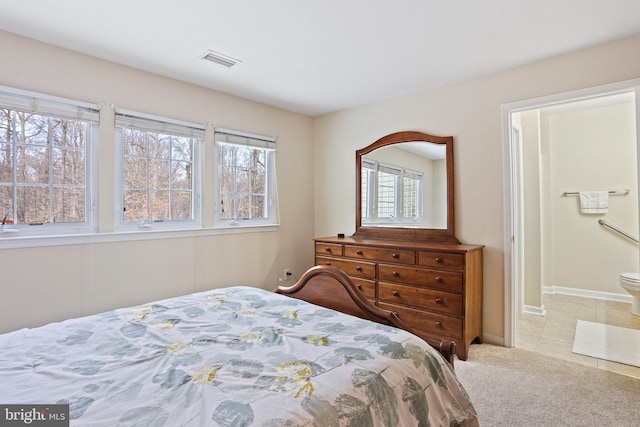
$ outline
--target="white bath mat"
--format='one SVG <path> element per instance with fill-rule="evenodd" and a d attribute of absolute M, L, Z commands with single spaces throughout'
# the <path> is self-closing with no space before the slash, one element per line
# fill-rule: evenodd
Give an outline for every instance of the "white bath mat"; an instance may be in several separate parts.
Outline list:
<path fill-rule="evenodd" d="M 573 352 L 596 358 L 640 367 L 640 330 L 614 326 L 580 320 L 577 323 Z"/>

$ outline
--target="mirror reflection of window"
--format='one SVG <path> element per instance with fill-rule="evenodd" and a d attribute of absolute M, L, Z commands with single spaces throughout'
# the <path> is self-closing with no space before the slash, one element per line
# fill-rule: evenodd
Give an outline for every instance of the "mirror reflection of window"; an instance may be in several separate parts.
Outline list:
<path fill-rule="evenodd" d="M 446 145 L 438 144 L 421 141 L 422 142 L 407 142 L 381 147 L 366 154 L 361 160 L 360 194 L 361 198 L 361 223 L 373 227 L 390 227 L 447 229 L 447 196 Z"/>
<path fill-rule="evenodd" d="M 415 223 L 421 221 L 422 211 L 421 203 L 422 199 L 421 194 L 423 183 L 423 174 L 419 172 L 408 170 L 392 165 L 380 163 L 363 158 L 361 175 L 362 213 L 362 219 L 365 223 L 398 225 Z"/>

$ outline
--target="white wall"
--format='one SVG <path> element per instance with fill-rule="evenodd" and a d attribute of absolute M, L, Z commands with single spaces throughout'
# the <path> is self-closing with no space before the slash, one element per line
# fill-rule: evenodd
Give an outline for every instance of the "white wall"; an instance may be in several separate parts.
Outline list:
<path fill-rule="evenodd" d="M 598 219 L 602 218 L 633 235 L 638 236 L 638 203 L 636 160 L 635 106 L 630 100 L 624 103 L 563 112 L 541 113 L 542 138 L 547 140 L 544 144 L 549 150 L 543 161 L 548 163 L 548 188 L 544 193 L 544 204 L 550 211 L 549 220 L 542 229 L 545 252 L 549 254 L 543 277 L 544 286 L 564 287 L 605 293 L 627 295 L 618 282 L 618 275 L 622 272 L 634 272 L 638 270 L 638 245 L 598 224 Z M 561 196 L 564 191 L 612 190 L 613 189 L 630 189 L 629 195 L 609 197 L 609 212 L 605 214 L 583 214 L 579 208 L 579 196 Z"/>
<path fill-rule="evenodd" d="M 540 172 L 540 129 L 539 110 L 520 112 L 522 132 L 522 163 L 523 195 L 524 245 L 524 304 L 533 307 L 542 307 L 542 267 L 541 258 L 542 254 L 541 243 L 541 214 L 543 209 L 540 192 L 541 181 Z"/>
<path fill-rule="evenodd" d="M 313 264 L 313 204 L 312 119 L 307 117 L 76 53 L 0 31 L 0 85 L 116 107 L 183 120 L 277 137 L 278 190 L 281 225 L 277 231 L 141 241 L 80 244 L 71 246 L 7 249 L 0 238 L 0 332 L 40 325 L 44 323 L 205 289 L 235 285 L 247 285 L 271 289 L 276 286 L 284 268 L 289 267 L 298 276 Z M 114 158 L 113 128 L 109 121 L 113 111 L 108 110 L 102 113 L 99 146 L 99 204 L 100 232 L 113 231 Z M 204 209 L 205 216 L 214 214 L 210 202 Z M 214 179 L 209 168 L 204 178 Z"/>
<path fill-rule="evenodd" d="M 634 37 L 483 77 L 326 115 L 314 120 L 314 174 L 315 234 L 319 236 L 353 232 L 355 224 L 355 178 L 354 163 L 355 151 L 389 133 L 407 130 L 422 131 L 431 134 L 454 137 L 456 235 L 462 242 L 485 245 L 484 256 L 483 329 L 485 340 L 500 343 L 504 335 L 504 239 L 505 221 L 503 204 L 505 180 L 503 173 L 503 142 L 501 116 L 501 105 L 518 101 L 626 80 L 640 77 L 640 37 Z"/>

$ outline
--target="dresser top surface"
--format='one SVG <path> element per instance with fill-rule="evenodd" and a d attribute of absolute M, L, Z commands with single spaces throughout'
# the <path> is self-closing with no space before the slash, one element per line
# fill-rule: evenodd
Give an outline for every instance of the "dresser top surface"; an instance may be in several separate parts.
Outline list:
<path fill-rule="evenodd" d="M 351 237 L 341 237 L 333 236 L 331 237 L 314 238 L 314 242 L 325 243 L 355 245 L 363 245 L 371 247 L 388 248 L 398 248 L 416 250 L 440 251 L 445 252 L 470 252 L 480 250 L 485 246 L 481 245 L 461 244 L 432 243 L 428 242 L 419 242 L 403 240 L 382 239 L 378 239 Z"/>

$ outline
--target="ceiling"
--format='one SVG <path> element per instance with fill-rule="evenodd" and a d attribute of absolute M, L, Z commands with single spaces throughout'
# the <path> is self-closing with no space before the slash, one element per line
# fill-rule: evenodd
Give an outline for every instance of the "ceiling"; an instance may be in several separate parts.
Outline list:
<path fill-rule="evenodd" d="M 468 79 L 640 33 L 640 1 L 635 0 L 378 0 L 94 0 L 0 0 L 0 29 L 94 56 L 310 116 L 316 116 Z M 238 59 L 241 63 L 229 68 L 200 59 L 210 50 Z"/>

